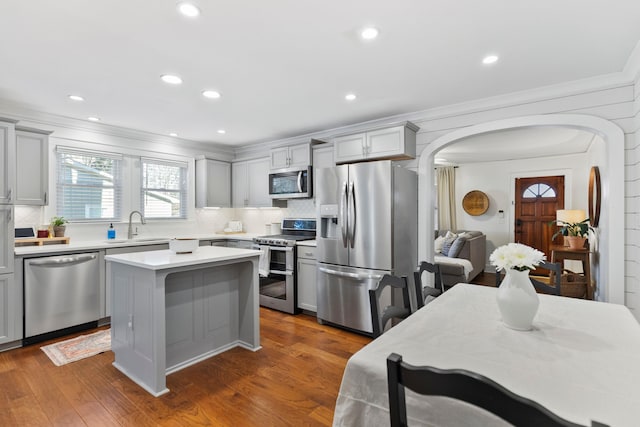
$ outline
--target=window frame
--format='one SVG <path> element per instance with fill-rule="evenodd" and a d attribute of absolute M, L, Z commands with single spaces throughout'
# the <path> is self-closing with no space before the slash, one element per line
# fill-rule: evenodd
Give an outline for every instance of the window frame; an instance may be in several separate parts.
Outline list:
<path fill-rule="evenodd" d="M 56 190 L 56 201 L 54 209 L 56 216 L 63 216 L 71 223 L 96 223 L 120 221 L 123 209 L 124 177 L 124 155 L 117 153 L 62 146 L 57 146 L 55 151 L 54 162 L 54 171 Z M 74 188 L 89 188 L 100 189 L 113 188 L 113 216 L 109 217 L 91 218 L 82 218 L 72 217 L 61 210 L 62 206 L 63 192 L 63 187 Z M 64 174 L 62 155 L 73 155 L 95 157 L 111 160 L 116 162 L 112 171 L 113 187 L 103 186 L 94 186 L 80 185 L 64 182 L 62 178 Z"/>
<path fill-rule="evenodd" d="M 140 157 L 139 166 L 139 208 L 146 219 L 157 220 L 187 220 L 189 216 L 189 176 L 190 170 L 188 162 L 184 161 L 165 159 L 154 157 Z M 160 193 L 172 192 L 178 194 L 178 198 L 180 205 L 179 212 L 179 216 L 150 216 L 145 208 L 145 195 L 154 191 Z M 159 187 L 155 188 L 146 187 L 144 178 L 145 168 L 145 164 L 162 166 L 177 167 L 180 169 L 179 186 L 178 190 Z"/>

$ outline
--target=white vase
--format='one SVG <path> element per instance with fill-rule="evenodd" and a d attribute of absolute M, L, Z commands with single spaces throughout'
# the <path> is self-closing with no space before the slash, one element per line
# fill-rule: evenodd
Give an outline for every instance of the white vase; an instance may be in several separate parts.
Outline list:
<path fill-rule="evenodd" d="M 508 327 L 513 329 L 526 331 L 531 329 L 533 320 L 537 312 L 539 304 L 539 299 L 534 287 L 529 278 L 529 270 L 521 271 L 510 269 L 506 271 L 505 278 L 501 283 L 497 292 L 497 302 L 502 318 L 503 323 Z"/>

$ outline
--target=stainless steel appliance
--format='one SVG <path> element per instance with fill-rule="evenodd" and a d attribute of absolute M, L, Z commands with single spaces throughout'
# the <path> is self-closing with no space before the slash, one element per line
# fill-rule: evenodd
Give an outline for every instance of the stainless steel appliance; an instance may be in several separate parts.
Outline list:
<path fill-rule="evenodd" d="M 291 168 L 272 171 L 269 175 L 269 193 L 272 199 L 280 199 L 307 198 L 312 197 L 312 167 L 309 166 L 301 169 L 297 168 Z"/>
<path fill-rule="evenodd" d="M 384 274 L 410 275 L 417 263 L 417 176 L 415 172 L 395 165 L 390 161 L 380 161 L 344 165 L 316 170 L 318 187 L 316 194 L 318 229 L 317 239 L 317 316 L 320 322 L 325 321 L 370 334 L 372 329 L 368 292 Z"/>
<path fill-rule="evenodd" d="M 24 331 L 24 344 L 29 344 L 51 338 L 57 335 L 96 326 L 100 315 L 100 275 L 99 252 L 24 259 L 24 300 L 25 308 Z"/>
<path fill-rule="evenodd" d="M 254 238 L 254 248 L 262 250 L 262 256 L 267 259 L 261 259 L 260 263 L 266 266 L 264 274 L 260 274 L 259 285 L 259 299 L 261 305 L 267 307 L 293 314 L 297 313 L 297 281 L 296 274 L 297 254 L 296 241 L 311 240 L 316 237 L 316 219 L 302 219 L 283 219 L 281 227 L 283 234 L 263 236 Z"/>

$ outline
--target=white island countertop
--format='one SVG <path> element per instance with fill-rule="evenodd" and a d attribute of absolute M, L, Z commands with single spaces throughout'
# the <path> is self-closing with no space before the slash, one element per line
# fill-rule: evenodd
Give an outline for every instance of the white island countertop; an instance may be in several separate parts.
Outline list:
<path fill-rule="evenodd" d="M 248 249 L 232 248 L 212 246 L 199 247 L 193 253 L 183 254 L 177 254 L 170 250 L 162 250 L 110 255 L 105 256 L 105 260 L 134 266 L 152 270 L 159 270 L 178 267 L 191 266 L 235 259 L 248 258 L 260 255 L 260 251 Z"/>

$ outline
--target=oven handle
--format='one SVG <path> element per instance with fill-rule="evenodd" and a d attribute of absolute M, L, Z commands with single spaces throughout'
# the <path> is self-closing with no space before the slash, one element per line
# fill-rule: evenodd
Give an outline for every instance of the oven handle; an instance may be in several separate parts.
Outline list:
<path fill-rule="evenodd" d="M 332 275 L 354 279 L 358 280 L 377 279 L 381 279 L 383 275 L 377 274 L 360 274 L 344 272 L 323 267 L 318 267 L 319 271 Z"/>
<path fill-rule="evenodd" d="M 252 247 L 253 249 L 260 250 L 262 245 L 263 246 L 268 246 L 270 251 L 283 251 L 290 252 L 294 250 L 294 246 L 288 246 L 284 247 L 280 246 L 275 246 L 263 245 L 253 244 Z"/>

